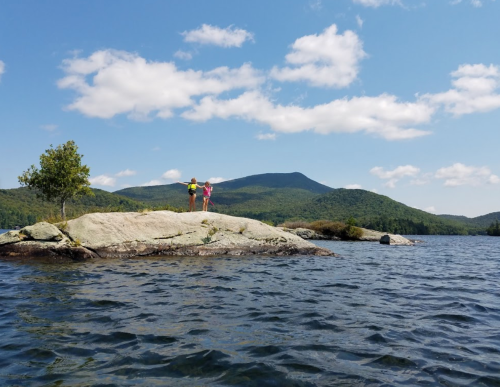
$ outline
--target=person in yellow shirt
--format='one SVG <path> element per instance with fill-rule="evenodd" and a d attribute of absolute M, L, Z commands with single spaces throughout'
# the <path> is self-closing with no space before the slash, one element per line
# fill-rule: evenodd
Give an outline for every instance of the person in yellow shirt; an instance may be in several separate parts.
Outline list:
<path fill-rule="evenodd" d="M 196 178 L 192 178 L 190 183 L 179 182 L 179 181 L 176 183 L 182 184 L 187 186 L 189 195 L 189 211 L 191 212 L 196 211 L 196 206 L 195 202 L 196 198 L 196 189 L 198 188 L 202 188 L 204 187 L 198 185 L 197 182 Z"/>

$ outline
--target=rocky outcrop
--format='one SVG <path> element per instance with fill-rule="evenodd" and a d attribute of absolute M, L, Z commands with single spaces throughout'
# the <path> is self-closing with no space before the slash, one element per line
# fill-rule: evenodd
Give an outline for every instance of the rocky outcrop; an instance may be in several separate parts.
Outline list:
<path fill-rule="evenodd" d="M 100 213 L 88 214 L 63 224 L 59 224 L 59 228 L 41 223 L 22 229 L 17 233 L 12 231 L 0 237 L 0 256 L 16 258 L 23 257 L 32 257 L 67 258 L 73 260 L 82 260 L 94 258 L 129 257 L 163 255 L 210 256 L 211 255 L 312 255 L 333 256 L 332 252 L 306 241 L 299 237 L 255 220 L 206 212 L 178 213 L 167 211 L 141 213 Z"/>
<path fill-rule="evenodd" d="M 399 235 L 390 234 L 369 229 L 361 228 L 363 232 L 362 236 L 356 240 L 361 241 L 378 242 L 382 244 L 399 245 L 414 245 L 415 241 L 410 240 Z M 329 236 L 321 234 L 309 229 L 301 228 L 293 229 L 285 228 L 281 228 L 285 231 L 291 233 L 300 237 L 304 239 L 317 240 L 341 240 L 340 238 L 333 236 Z"/>
<path fill-rule="evenodd" d="M 280 229 L 307 240 L 340 240 L 340 238 L 333 236 L 329 236 L 322 234 L 318 233 L 315 231 L 310 229 L 304 228 L 297 228 L 293 229 L 287 228 L 281 228 L 280 226 Z"/>
<path fill-rule="evenodd" d="M 389 234 L 385 234 L 387 235 L 383 235 L 380 239 L 380 244 L 394 245 L 398 245 L 413 246 L 414 242 L 400 235 Z"/>
<path fill-rule="evenodd" d="M 362 228 L 363 234 L 360 238 L 359 240 L 361 241 L 380 242 L 381 237 L 387 234 L 386 232 L 381 232 L 364 228 Z"/>

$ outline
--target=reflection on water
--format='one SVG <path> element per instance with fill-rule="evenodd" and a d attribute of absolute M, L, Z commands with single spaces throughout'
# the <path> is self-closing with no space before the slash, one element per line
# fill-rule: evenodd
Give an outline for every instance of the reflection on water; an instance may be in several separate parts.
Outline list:
<path fill-rule="evenodd" d="M 340 254 L 341 258 L 327 257 L 174 258 L 131 260 L 116 260 L 58 265 L 50 264 L 20 264 L 0 261 L 0 385 L 61 386 L 115 385 L 238 386 L 466 385 L 495 386 L 500 385 L 500 272 L 499 239 L 482 237 L 426 237 L 426 242 L 413 247 L 384 246 L 372 243 L 318 242 Z"/>

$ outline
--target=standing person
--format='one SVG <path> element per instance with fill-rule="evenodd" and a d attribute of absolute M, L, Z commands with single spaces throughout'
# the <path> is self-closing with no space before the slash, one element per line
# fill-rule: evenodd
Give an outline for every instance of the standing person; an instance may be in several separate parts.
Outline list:
<path fill-rule="evenodd" d="M 210 182 L 208 181 L 206 181 L 203 188 L 203 211 L 208 211 L 208 204 L 210 200 L 211 195 L 213 188 L 210 184 Z"/>
<path fill-rule="evenodd" d="M 196 200 L 196 189 L 199 188 L 204 188 L 201 186 L 197 185 L 197 181 L 196 178 L 192 178 L 190 183 L 179 182 L 179 181 L 176 183 L 182 184 L 187 186 L 189 195 L 189 211 L 191 212 L 196 211 L 195 198 Z"/>

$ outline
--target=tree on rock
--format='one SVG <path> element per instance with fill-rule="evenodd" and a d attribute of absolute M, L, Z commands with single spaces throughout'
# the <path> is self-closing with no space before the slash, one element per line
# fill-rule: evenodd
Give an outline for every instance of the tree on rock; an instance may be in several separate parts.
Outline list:
<path fill-rule="evenodd" d="M 81 158 L 84 156 L 77 153 L 78 148 L 73 140 L 66 143 L 54 149 L 52 145 L 40 157 L 40 168 L 39 170 L 33 165 L 18 178 L 21 185 L 37 191 L 37 196 L 48 201 L 53 201 L 60 204 L 61 215 L 62 219 L 66 219 L 65 210 L 65 204 L 67 200 L 76 197 L 87 195 L 94 196 L 93 191 L 89 188 L 90 184 L 88 179 L 90 169 L 85 165 L 81 165 Z"/>

